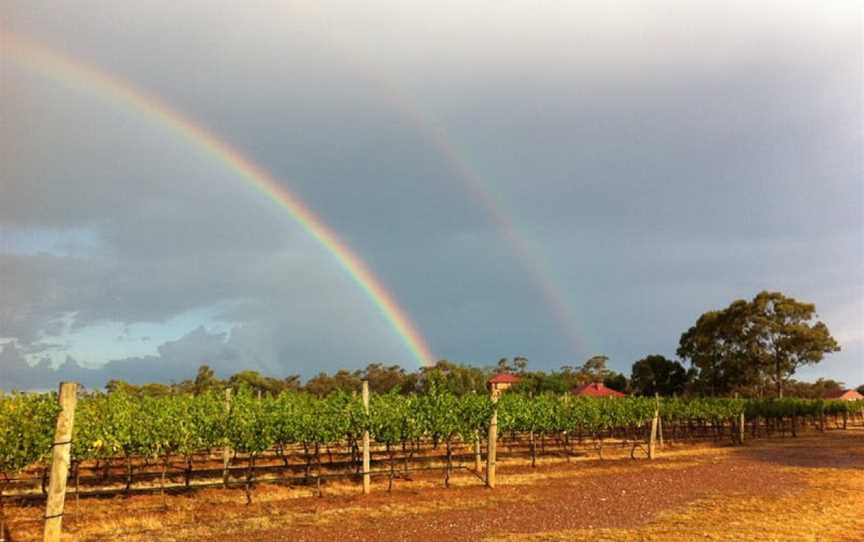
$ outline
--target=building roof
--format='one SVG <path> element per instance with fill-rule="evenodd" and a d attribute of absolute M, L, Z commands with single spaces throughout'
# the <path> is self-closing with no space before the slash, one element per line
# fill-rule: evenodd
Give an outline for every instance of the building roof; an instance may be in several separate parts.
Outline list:
<path fill-rule="evenodd" d="M 580 396 L 595 397 L 624 397 L 626 394 L 607 387 L 602 383 L 590 383 L 574 388 L 571 392 L 576 395 Z"/>
<path fill-rule="evenodd" d="M 824 396 L 825 399 L 835 399 L 856 400 L 860 400 L 864 399 L 864 395 L 863 395 L 855 390 L 836 390 L 827 392 Z"/>
<path fill-rule="evenodd" d="M 489 379 L 490 384 L 506 383 L 513 384 L 518 383 L 520 379 L 518 376 L 506 373 L 502 373 L 496 375 Z"/>

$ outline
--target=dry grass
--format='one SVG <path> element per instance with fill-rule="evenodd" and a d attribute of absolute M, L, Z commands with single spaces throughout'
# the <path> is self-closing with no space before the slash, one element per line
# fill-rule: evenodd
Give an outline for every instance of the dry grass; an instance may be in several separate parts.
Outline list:
<path fill-rule="evenodd" d="M 765 459 L 765 483 L 782 472 L 801 480 L 801 484 L 773 499 L 740 493 L 711 495 L 662 512 L 645 523 L 626 529 L 582 529 L 491 537 L 496 540 L 605 541 L 681 542 L 694 540 L 862 542 L 864 533 L 864 455 L 861 429 L 827 436 L 809 434 L 796 439 L 752 440 L 745 448 L 679 445 L 663 449 L 659 461 L 630 461 L 628 448 L 603 450 L 609 461 L 598 462 L 595 456 L 576 458 L 542 458 L 536 470 L 527 469 L 524 458 L 500 461 L 499 483 L 502 487 L 531 486 L 538 488 L 556 481 L 589 476 L 610 477 L 642 470 L 680 470 L 727 461 L 739 454 Z M 386 479 L 374 482 L 372 497 L 361 498 L 358 484 L 343 481 L 326 484 L 324 499 L 312 498 L 316 488 L 263 485 L 255 489 L 253 505 L 246 506 L 242 490 L 206 489 L 193 494 L 168 496 L 168 511 L 161 510 L 158 495 L 81 500 L 81 523 L 74 522 L 74 500 L 68 501 L 63 541 L 72 542 L 122 540 L 132 542 L 184 542 L 222 537 L 242 539 L 250 533 L 272 532 L 304 526 L 347 526 L 372 520 L 427 515 L 445 516 L 450 512 L 494 508 L 497 504 L 525 502 L 529 495 L 522 491 L 476 493 L 481 481 L 469 473 L 457 472 L 451 480 L 453 491 L 441 492 L 442 478 L 432 474 L 409 481 L 397 480 L 392 500 L 386 493 Z M 8 510 L 17 542 L 39 541 L 41 507 L 12 507 Z M 801 458 L 812 458 L 813 467 L 797 463 Z"/>
<path fill-rule="evenodd" d="M 585 529 L 500 537 L 494 540 L 521 541 L 628 542 L 633 541 L 656 542 L 671 542 L 701 540 L 717 540 L 747 542 L 765 542 L 860 541 L 864 535 L 864 484 L 861 479 L 853 480 L 846 474 L 832 473 L 813 475 L 818 478 L 806 492 L 800 495 L 771 501 L 741 497 L 721 500 L 705 499 L 692 504 L 684 511 L 664 514 L 654 521 L 636 529 Z"/>
<path fill-rule="evenodd" d="M 629 461 L 622 465 L 618 462 L 609 462 L 608 464 L 594 465 L 588 468 L 561 470 L 550 470 L 546 469 L 508 474 L 502 474 L 498 476 L 499 484 L 503 486 L 537 485 L 547 481 L 561 479 L 575 479 L 583 477 L 611 477 L 633 472 L 635 470 L 683 470 L 703 464 L 699 461 L 692 461 L 667 461 L 647 463 L 643 461 L 630 463 Z"/>
<path fill-rule="evenodd" d="M 322 508 L 312 507 L 304 511 L 290 510 L 280 506 L 277 498 L 268 499 L 268 504 L 255 505 L 251 508 L 237 507 L 220 509 L 219 518 L 214 522 L 195 522 L 196 509 L 176 510 L 155 515 L 149 514 L 118 519 L 111 517 L 103 520 L 89 521 L 80 529 L 71 530 L 63 538 L 69 541 L 101 541 L 116 540 L 122 532 L 122 540 L 130 542 L 207 540 L 217 533 L 222 536 L 311 525 L 331 525 L 341 522 L 399 517 L 421 514 L 437 514 L 455 510 L 463 510 L 485 506 L 499 502 L 514 501 L 513 497 L 494 497 L 484 502 L 459 497 L 443 500 L 419 501 L 408 503 L 382 503 L 374 508 L 362 505 L 333 508 Z M 212 505 L 216 506 L 221 502 L 217 499 Z M 209 504 L 199 501 L 199 505 Z"/>
<path fill-rule="evenodd" d="M 386 502 L 386 481 L 378 484 L 380 501 L 371 508 L 364 499 L 358 497 L 359 489 L 356 484 L 338 483 L 328 487 L 324 499 L 313 498 L 314 488 L 295 488 L 264 484 L 254 491 L 252 506 L 246 506 L 243 491 L 213 489 L 201 491 L 193 495 L 168 496 L 168 510 L 162 511 L 157 496 L 87 500 L 82 501 L 81 523 L 74 522 L 74 503 L 68 504 L 63 539 L 69 542 L 121 540 L 131 542 L 207 540 L 217 533 L 221 536 L 309 525 L 329 525 L 344 522 L 421 514 L 443 514 L 453 510 L 465 510 L 518 500 L 525 502 L 524 496 L 488 495 L 485 499 L 463 498 L 456 493 L 446 499 L 414 499 L 409 502 Z M 9 510 L 13 524 L 32 526 L 32 529 L 20 528 L 16 530 L 15 542 L 32 542 L 40 539 L 38 519 L 41 509 L 35 508 L 13 508 Z M 450 479 L 452 488 L 478 486 L 479 482 L 473 475 L 461 474 Z M 411 491 L 422 495 L 425 489 L 441 486 L 441 480 L 425 479 L 410 482 Z M 333 497 L 339 501 L 339 507 L 328 506 Z M 301 500 L 304 506 L 296 506 Z"/>
<path fill-rule="evenodd" d="M 841 468 L 778 467 L 780 471 L 799 476 L 805 484 L 800 491 L 773 500 L 737 495 L 700 499 L 683 509 L 662 513 L 653 521 L 632 529 L 583 529 L 541 533 L 494 536 L 490 540 L 520 541 L 621 542 L 639 541 L 646 542 L 687 542 L 695 540 L 716 540 L 746 542 L 812 542 L 816 541 L 857 542 L 864 540 L 864 470 Z M 850 454 L 864 456 L 864 449 L 849 449 Z M 789 446 L 797 447 L 808 446 L 808 443 L 797 442 Z M 766 474 L 766 483 L 770 483 L 770 475 Z"/>

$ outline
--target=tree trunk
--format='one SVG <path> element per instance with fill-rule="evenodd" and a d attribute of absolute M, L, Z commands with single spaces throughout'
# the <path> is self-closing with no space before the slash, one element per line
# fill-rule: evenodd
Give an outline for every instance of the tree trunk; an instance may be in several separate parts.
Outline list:
<path fill-rule="evenodd" d="M 775 367 L 776 389 L 778 398 L 783 398 L 783 385 L 781 371 L 781 364 L 779 354 L 775 354 Z"/>
<path fill-rule="evenodd" d="M 168 456 L 166 455 L 163 460 L 160 481 L 160 490 L 162 501 L 162 506 L 163 510 L 167 510 L 167 504 L 165 492 L 165 482 L 166 474 L 168 463 Z"/>
<path fill-rule="evenodd" d="M 191 484 L 192 466 L 192 457 L 187 455 L 186 460 L 186 466 L 184 474 L 185 474 L 185 485 L 186 489 L 189 489 Z"/>
<path fill-rule="evenodd" d="M 245 486 L 246 502 L 247 505 L 251 504 L 252 500 L 251 495 L 251 485 L 253 477 L 255 458 L 254 453 L 250 453 L 248 461 Z"/>
<path fill-rule="evenodd" d="M 4 474 L 4 478 L 7 478 L 0 485 L 0 541 L 6 540 L 5 513 L 5 507 L 3 498 L 3 494 L 5 487 L 8 482 L 8 477 Z"/>
<path fill-rule="evenodd" d="M 79 519 L 80 495 L 80 461 L 76 461 L 74 465 L 75 487 L 75 523 L 77 526 Z"/>
<path fill-rule="evenodd" d="M 385 443 L 385 451 L 388 456 L 390 469 L 389 475 L 388 488 L 388 493 L 392 491 L 393 481 L 395 473 L 395 460 L 394 453 L 391 449 L 391 445 L 389 443 Z"/>
<path fill-rule="evenodd" d="M 131 456 L 127 453 L 125 457 L 126 473 L 126 481 L 125 492 L 128 496 L 131 488 L 132 478 L 132 469 Z"/>
<path fill-rule="evenodd" d="M 304 482 L 307 483 L 310 475 L 311 469 L 311 465 L 312 457 L 309 452 L 309 448 L 308 443 L 304 442 L 303 444 L 304 452 L 305 465 L 304 472 Z"/>
<path fill-rule="evenodd" d="M 321 489 L 321 472 L 322 466 L 320 452 L 320 445 L 316 443 L 316 482 L 317 494 L 319 498 L 323 497 L 323 493 Z"/>
<path fill-rule="evenodd" d="M 445 442 L 446 444 L 446 455 L 445 478 L 445 487 L 449 489 L 449 482 L 451 469 L 452 459 L 452 454 L 450 438 L 447 438 Z"/>

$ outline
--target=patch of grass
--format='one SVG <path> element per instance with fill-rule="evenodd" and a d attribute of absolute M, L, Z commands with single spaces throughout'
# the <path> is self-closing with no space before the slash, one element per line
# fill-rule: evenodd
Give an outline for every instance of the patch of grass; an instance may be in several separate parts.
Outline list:
<path fill-rule="evenodd" d="M 571 479 L 583 477 L 611 477 L 631 473 L 635 471 L 644 472 L 651 470 L 681 470 L 694 467 L 704 463 L 700 461 L 672 461 L 648 462 L 644 461 L 632 462 L 628 460 L 622 465 L 622 461 L 611 462 L 601 465 L 594 465 L 584 468 L 561 470 L 552 470 L 538 469 L 534 471 L 498 475 L 499 484 L 503 486 L 537 485 L 549 480 Z"/>
<path fill-rule="evenodd" d="M 216 536 L 237 535 L 239 540 L 247 533 L 291 528 L 296 526 L 346 524 L 377 518 L 405 517 L 418 514 L 445 514 L 450 511 L 480 508 L 518 500 L 523 503 L 527 497 L 518 495 L 490 494 L 483 499 L 472 497 L 460 497 L 457 492 L 445 499 L 416 499 L 406 503 L 403 495 L 396 491 L 394 502 L 387 502 L 386 494 L 377 494 L 378 501 L 371 505 L 365 500 L 358 499 L 354 505 L 344 502 L 338 507 L 330 507 L 316 499 L 306 499 L 301 507 L 297 506 L 296 490 L 277 486 L 265 486 L 256 491 L 254 504 L 248 507 L 241 504 L 245 497 L 232 491 L 210 490 L 191 497 L 171 496 L 167 512 L 154 509 L 155 498 L 110 499 L 102 501 L 89 502 L 81 524 L 77 526 L 72 522 L 65 524 L 63 541 L 68 542 L 94 542 L 121 540 L 125 542 L 181 542 L 191 540 L 207 540 Z M 23 533 L 14 539 L 23 542 L 39 540 L 38 524 L 34 524 L 34 532 Z"/>
<path fill-rule="evenodd" d="M 584 529 L 495 537 L 494 540 L 520 541 L 625 542 L 633 541 L 652 542 L 687 542 L 695 540 L 716 540 L 744 542 L 804 542 L 823 541 L 854 542 L 864 537 L 864 474 L 846 469 L 787 468 L 782 470 L 802 476 L 806 484 L 800 492 L 773 500 L 749 497 L 745 495 L 700 499 L 681 511 L 663 513 L 653 521 L 634 529 Z"/>

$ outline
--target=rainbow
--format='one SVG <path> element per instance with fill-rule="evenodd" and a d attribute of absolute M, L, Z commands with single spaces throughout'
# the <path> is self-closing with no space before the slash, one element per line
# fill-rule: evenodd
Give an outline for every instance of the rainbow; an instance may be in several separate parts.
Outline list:
<path fill-rule="evenodd" d="M 478 204 L 512 252 L 515 258 L 551 311 L 561 333 L 566 338 L 571 355 L 583 355 L 593 348 L 579 331 L 588 327 L 579 319 L 566 301 L 569 297 L 554 273 L 550 263 L 539 243 L 531 239 L 523 232 L 526 228 L 518 226 L 512 217 L 519 214 L 511 211 L 498 194 L 468 161 L 441 124 L 421 108 L 411 96 L 382 73 L 368 60 L 363 60 L 355 47 L 347 54 L 357 65 L 363 65 L 362 72 L 370 76 L 370 82 L 378 86 L 382 95 L 403 119 L 407 120 L 426 140 L 444 161 L 449 169 L 460 182 L 467 195 Z"/>
<path fill-rule="evenodd" d="M 398 106 L 403 115 L 411 120 L 439 154 L 457 178 L 461 181 L 466 192 L 482 209 L 502 238 L 509 247 L 520 266 L 529 278 L 556 320 L 560 332 L 567 340 L 570 354 L 584 354 L 586 350 L 585 340 L 578 332 L 585 327 L 577 318 L 566 301 L 565 289 L 555 277 L 548 259 L 538 243 L 522 233 L 525 228 L 518 227 L 513 218 L 517 213 L 510 212 L 498 193 L 487 187 L 487 183 L 463 156 L 439 122 L 425 113 L 400 91 L 390 87 L 391 101 Z"/>
<path fill-rule="evenodd" d="M 373 303 L 420 365 L 429 365 L 434 359 L 426 340 L 393 296 L 381 283 L 361 258 L 354 253 L 302 200 L 283 186 L 268 171 L 253 163 L 239 151 L 186 116 L 173 109 L 158 98 L 139 89 L 126 81 L 84 61 L 54 50 L 23 36 L 0 30 L 3 45 L 2 54 L 19 66 L 65 84 L 74 84 L 108 99 L 121 108 L 130 110 L 149 122 L 169 130 L 181 140 L 191 145 L 288 212 L 302 228 L 333 256 Z"/>
<path fill-rule="evenodd" d="M 339 32 L 337 26 L 331 25 L 325 29 L 332 44 L 341 44 L 340 51 L 345 59 L 358 68 L 357 72 L 379 89 L 382 98 L 426 140 L 448 167 L 472 201 L 476 202 L 495 228 L 499 236 L 506 244 L 550 310 L 562 335 L 566 338 L 571 355 L 583 355 L 594 348 L 579 331 L 589 329 L 585 322 L 578 318 L 567 299 L 571 297 L 554 272 L 541 244 L 524 233 L 527 228 L 517 224 L 513 217 L 519 215 L 507 206 L 498 192 L 471 164 L 467 157 L 468 153 L 460 150 L 443 125 L 422 109 L 416 100 L 383 71 L 374 61 L 374 55 L 364 51 L 363 44 L 351 41 Z"/>

